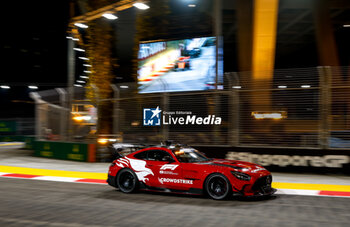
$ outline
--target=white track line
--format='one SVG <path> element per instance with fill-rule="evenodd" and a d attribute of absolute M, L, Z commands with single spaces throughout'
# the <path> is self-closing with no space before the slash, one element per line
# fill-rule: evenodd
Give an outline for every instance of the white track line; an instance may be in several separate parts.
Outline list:
<path fill-rule="evenodd" d="M 30 179 L 41 180 L 50 181 L 67 182 L 74 182 L 78 180 L 82 179 L 84 178 L 76 178 L 64 177 L 48 176 L 39 176 L 37 177 L 36 177 Z"/>

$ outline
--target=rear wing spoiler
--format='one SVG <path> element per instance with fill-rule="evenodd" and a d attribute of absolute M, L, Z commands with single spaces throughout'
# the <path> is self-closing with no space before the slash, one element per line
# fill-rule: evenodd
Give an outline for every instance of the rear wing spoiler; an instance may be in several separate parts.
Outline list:
<path fill-rule="evenodd" d="M 123 157 L 148 146 L 144 145 L 145 144 L 137 144 L 119 143 L 115 143 L 108 146 L 108 148 L 112 155 L 113 160 Z"/>
<path fill-rule="evenodd" d="M 161 142 L 161 144 L 156 145 L 146 144 L 148 145 L 143 144 L 123 143 L 117 143 L 111 144 L 107 147 L 112 155 L 112 160 L 118 159 L 126 156 L 141 149 L 148 147 L 165 147 L 172 150 L 182 147 L 183 148 L 191 148 L 186 145 L 178 143 L 174 143 L 175 142 L 167 140 L 169 141 Z"/>

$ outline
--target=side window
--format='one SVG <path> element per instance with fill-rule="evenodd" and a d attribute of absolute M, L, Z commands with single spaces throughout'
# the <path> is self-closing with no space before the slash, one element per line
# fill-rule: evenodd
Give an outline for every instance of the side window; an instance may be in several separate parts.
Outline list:
<path fill-rule="evenodd" d="M 174 161 L 174 160 L 171 155 L 167 152 L 163 150 L 149 150 L 148 153 L 148 160 L 157 161 Z"/>
<path fill-rule="evenodd" d="M 147 160 L 147 151 L 142 151 L 144 152 L 141 152 L 137 154 L 134 155 L 135 158 L 143 160 Z"/>

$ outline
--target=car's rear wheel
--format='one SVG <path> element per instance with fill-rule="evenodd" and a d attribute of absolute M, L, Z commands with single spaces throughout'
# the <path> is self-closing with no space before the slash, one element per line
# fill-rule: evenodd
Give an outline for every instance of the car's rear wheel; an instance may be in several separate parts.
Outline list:
<path fill-rule="evenodd" d="M 212 199 L 219 200 L 227 198 L 230 195 L 231 191 L 231 185 L 229 181 L 224 175 L 217 173 L 210 175 L 206 180 L 205 185 L 205 189 L 207 193 Z"/>
<path fill-rule="evenodd" d="M 136 191 L 138 187 L 138 180 L 136 174 L 130 169 L 122 169 L 118 174 L 116 182 L 118 187 L 122 192 L 127 193 L 131 193 Z"/>

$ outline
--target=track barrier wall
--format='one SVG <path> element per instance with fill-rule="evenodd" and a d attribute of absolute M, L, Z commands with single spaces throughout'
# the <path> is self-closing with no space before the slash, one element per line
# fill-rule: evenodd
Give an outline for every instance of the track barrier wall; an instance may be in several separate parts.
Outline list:
<path fill-rule="evenodd" d="M 68 160 L 86 162 L 96 162 L 96 144 L 75 143 L 65 142 L 43 141 L 34 141 L 34 155 L 38 157 L 53 158 L 55 159 Z"/>

